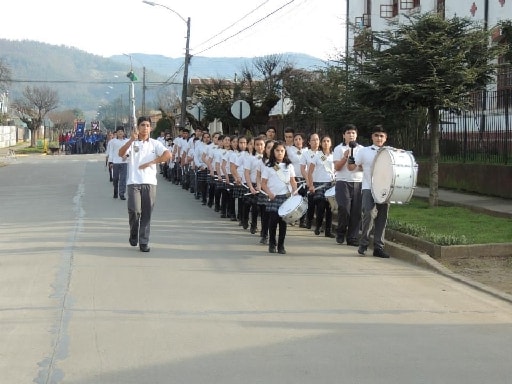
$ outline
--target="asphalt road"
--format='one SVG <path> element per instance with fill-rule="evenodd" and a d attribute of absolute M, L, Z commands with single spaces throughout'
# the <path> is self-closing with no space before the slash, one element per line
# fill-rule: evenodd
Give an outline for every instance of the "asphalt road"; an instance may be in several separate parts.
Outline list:
<path fill-rule="evenodd" d="M 0 384 L 39 383 L 123 383 L 243 384 L 360 383 L 479 383 L 511 383 L 512 371 L 512 305 L 448 278 L 392 258 L 357 257 L 355 248 L 346 247 L 302 229 L 291 227 L 286 241 L 287 255 L 267 254 L 267 248 L 258 244 L 259 238 L 194 201 L 193 195 L 163 180 L 159 183 L 149 255 L 129 246 L 126 202 L 113 199 L 102 155 L 21 157 L 0 169 Z"/>

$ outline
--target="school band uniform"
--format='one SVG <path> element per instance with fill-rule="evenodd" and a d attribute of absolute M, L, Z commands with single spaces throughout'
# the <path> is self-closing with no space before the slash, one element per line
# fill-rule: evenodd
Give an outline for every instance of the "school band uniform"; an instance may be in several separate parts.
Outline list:
<path fill-rule="evenodd" d="M 334 179 L 334 166 L 332 153 L 326 154 L 322 151 L 318 151 L 311 160 L 308 171 L 308 174 L 310 178 L 310 192 L 313 196 L 316 207 L 316 224 L 314 234 L 319 236 L 325 215 L 325 237 L 333 237 L 331 229 L 332 227 L 332 211 L 329 203 L 325 196 L 325 191 L 331 187 Z M 311 186 L 315 189 L 313 193 Z"/>
<path fill-rule="evenodd" d="M 212 143 L 207 146 L 203 156 L 204 156 L 204 161 L 208 167 L 207 182 L 208 186 L 208 190 L 207 195 L 208 195 L 207 202 L 207 206 L 211 208 L 215 202 L 215 198 L 216 178 L 217 177 L 215 168 L 214 159 L 214 154 L 218 148 L 218 144 Z M 218 204 L 215 205 L 217 208 Z"/>
<path fill-rule="evenodd" d="M 297 184 L 298 188 L 298 193 L 303 196 L 307 196 L 307 188 L 305 179 L 301 171 L 301 164 L 305 164 L 302 159 L 306 156 L 307 148 L 298 148 L 293 145 L 286 147 L 287 155 L 292 164 L 294 168 L 295 176 L 295 180 Z M 302 229 L 306 227 L 306 220 L 307 212 L 300 219 L 299 225 Z"/>
<path fill-rule="evenodd" d="M 263 194 L 259 193 L 261 185 L 258 181 L 258 172 L 263 161 L 262 162 L 263 154 L 257 154 L 246 156 L 244 160 L 244 172 L 246 183 L 249 187 L 249 191 L 246 193 L 252 193 L 245 196 L 245 207 L 247 218 L 250 212 L 251 219 L 250 224 L 250 230 L 251 234 L 255 234 L 257 230 L 257 222 L 260 210 L 258 203 L 258 196 Z"/>
<path fill-rule="evenodd" d="M 108 163 L 112 165 L 112 170 L 113 194 L 113 198 L 117 199 L 118 197 L 122 200 L 125 200 L 126 186 L 127 180 L 128 164 L 125 158 L 121 157 L 118 153 L 120 148 L 129 140 L 128 138 L 118 139 L 117 137 L 110 140 L 107 146 L 108 150 L 107 154 L 108 158 Z"/>
<path fill-rule="evenodd" d="M 248 214 L 244 206 L 244 195 L 247 191 L 244 168 L 244 164 L 245 158 L 249 156 L 248 151 L 233 151 L 230 157 L 230 166 L 231 174 L 233 179 L 232 194 L 234 200 L 233 205 L 233 213 L 235 204 L 238 209 L 238 215 L 235 214 L 235 217 L 238 217 L 240 224 L 244 229 L 248 229 Z"/>
<path fill-rule="evenodd" d="M 278 163 L 271 167 L 266 165 L 262 171 L 262 175 L 263 187 L 266 193 L 274 195 L 274 199 L 267 201 L 266 210 L 268 212 L 269 238 L 269 253 L 275 253 L 276 251 L 281 254 L 287 254 L 284 245 L 287 229 L 287 224 L 278 214 L 279 207 L 287 200 L 296 189 L 295 176 L 294 168 L 292 164 Z M 279 226 L 279 234 L 276 233 Z"/>
<path fill-rule="evenodd" d="M 308 169 L 309 165 L 313 160 L 318 150 L 314 150 L 307 148 L 304 153 L 302 157 L 300 162 L 301 168 L 301 174 L 304 178 L 306 183 L 308 183 Z M 305 226 L 307 229 L 311 229 L 314 216 L 315 212 L 316 203 L 314 199 L 314 194 L 310 193 L 307 193 L 308 209 L 307 207 Z"/>
<path fill-rule="evenodd" d="M 336 181 L 335 188 L 335 198 L 338 205 L 338 211 L 336 237 L 336 242 L 341 245 L 346 241 L 348 246 L 359 246 L 358 238 L 361 225 L 362 195 L 361 187 L 362 187 L 363 172 L 359 169 L 355 169 L 354 171 L 350 171 L 347 166 L 348 158 L 352 152 L 355 157 L 362 147 L 359 145 L 352 149 L 347 145 L 342 143 L 334 148 L 333 154 L 334 162 L 338 161 L 342 163 L 342 168 L 334 173 Z"/>
<path fill-rule="evenodd" d="M 263 191 L 258 194 L 257 202 L 259 210 L 261 227 L 260 236 L 260 244 L 264 245 L 268 244 L 269 226 L 269 214 L 267 210 L 267 205 L 269 202 L 267 194 Z M 262 177 L 264 169 L 266 168 L 268 163 L 268 159 L 262 156 L 262 161 L 258 162 L 257 175 L 257 184 L 261 189 Z"/>
<path fill-rule="evenodd" d="M 196 180 L 195 193 L 195 197 L 197 200 L 201 199 L 202 205 L 206 205 L 207 201 L 207 184 L 208 166 L 205 162 L 205 157 L 203 156 L 206 150 L 207 144 L 201 141 L 197 141 L 195 144 L 194 153 L 195 176 Z"/>

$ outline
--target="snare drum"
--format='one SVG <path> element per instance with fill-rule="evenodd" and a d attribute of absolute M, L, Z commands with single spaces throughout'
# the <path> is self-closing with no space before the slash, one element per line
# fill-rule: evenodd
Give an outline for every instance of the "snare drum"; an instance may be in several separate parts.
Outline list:
<path fill-rule="evenodd" d="M 338 209 L 338 205 L 335 196 L 335 186 L 332 187 L 325 191 L 325 197 L 329 203 L 333 214 L 337 214 Z"/>
<path fill-rule="evenodd" d="M 380 149 L 375 157 L 372 168 L 372 184 L 371 189 L 374 200 L 377 204 L 390 203 L 403 204 L 409 202 L 412 197 L 416 185 L 418 166 L 411 152 L 394 148 L 386 147 Z"/>
<path fill-rule="evenodd" d="M 297 221 L 306 213 L 308 205 L 307 199 L 299 195 L 295 195 L 290 197 L 286 200 L 283 203 L 279 208 L 278 211 L 279 216 L 288 224 L 292 224 Z"/>

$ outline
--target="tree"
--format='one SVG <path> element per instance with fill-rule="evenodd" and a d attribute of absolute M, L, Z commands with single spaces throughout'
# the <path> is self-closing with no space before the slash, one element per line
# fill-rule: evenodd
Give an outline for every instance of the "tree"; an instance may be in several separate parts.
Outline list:
<path fill-rule="evenodd" d="M 455 17 L 451 19 L 445 19 L 434 13 L 412 15 L 405 24 L 392 23 L 392 28 L 382 32 L 364 31 L 373 44 L 365 45 L 364 60 L 360 65 L 357 86 L 360 101 L 366 100 L 367 105 L 394 110 L 398 109 L 412 111 L 424 107 L 428 112 L 428 124 L 431 150 L 429 206 L 438 206 L 439 123 L 441 110 L 446 109 L 460 110 L 469 107 L 472 99 L 468 96 L 473 92 L 485 89 L 486 85 L 492 81 L 496 66 L 494 61 L 499 54 L 500 48 L 489 44 L 489 32 L 468 19 Z"/>
<path fill-rule="evenodd" d="M 57 92 L 46 86 L 36 87 L 37 86 L 31 87 L 27 86 L 23 92 L 23 98 L 16 99 L 12 104 L 12 107 L 20 119 L 26 124 L 31 133 L 31 147 L 35 147 L 36 131 L 43 124 L 43 120 L 49 112 L 57 108 L 59 103 Z"/>
<path fill-rule="evenodd" d="M 2 59 L 0 59 L 0 102 L 4 102 L 7 97 L 7 88 L 11 81 L 11 71 L 9 67 L 4 63 Z M 2 109 L 0 109 L 0 126 L 4 120 L 6 116 L 2 113 Z"/>
<path fill-rule="evenodd" d="M 0 93 L 2 93 L 6 91 L 9 84 L 10 84 L 11 80 L 11 71 L 9 66 L 0 58 Z"/>

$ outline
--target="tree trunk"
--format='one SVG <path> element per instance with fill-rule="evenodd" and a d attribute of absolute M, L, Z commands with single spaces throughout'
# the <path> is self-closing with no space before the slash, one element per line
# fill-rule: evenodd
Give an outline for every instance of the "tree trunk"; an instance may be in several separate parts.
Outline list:
<path fill-rule="evenodd" d="M 36 129 L 32 128 L 34 127 L 29 127 L 29 128 L 31 135 L 31 143 L 30 147 L 36 148 Z"/>
<path fill-rule="evenodd" d="M 434 207 L 438 206 L 438 173 L 440 152 L 439 151 L 439 110 L 433 107 L 429 107 L 428 111 L 430 130 L 430 147 L 431 153 L 430 157 L 429 198 L 429 206 Z"/>

